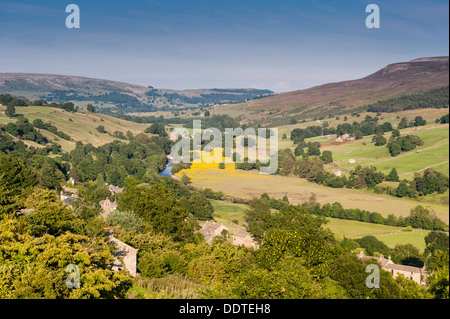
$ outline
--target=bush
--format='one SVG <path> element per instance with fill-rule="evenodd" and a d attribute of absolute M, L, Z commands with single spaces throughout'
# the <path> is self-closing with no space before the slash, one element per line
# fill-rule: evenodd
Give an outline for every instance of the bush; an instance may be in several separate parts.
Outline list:
<path fill-rule="evenodd" d="M 104 127 L 105 126 L 101 126 L 101 125 L 97 127 L 96 130 L 100 133 L 106 133 L 106 131 Z"/>
<path fill-rule="evenodd" d="M 143 229 L 143 224 L 141 219 L 135 213 L 131 212 L 123 212 L 115 210 L 108 215 L 106 219 L 106 224 L 110 226 L 119 226 L 126 231 L 134 231 L 140 233 Z"/>

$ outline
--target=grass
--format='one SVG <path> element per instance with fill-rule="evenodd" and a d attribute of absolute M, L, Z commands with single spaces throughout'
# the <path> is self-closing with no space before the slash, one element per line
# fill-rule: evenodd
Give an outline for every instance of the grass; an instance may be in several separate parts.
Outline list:
<path fill-rule="evenodd" d="M 143 132 L 148 125 L 131 122 L 105 115 L 96 113 L 89 113 L 84 111 L 80 111 L 73 113 L 56 108 L 37 106 L 30 106 L 26 107 L 16 107 L 16 114 L 22 114 L 31 122 L 36 119 L 40 119 L 45 122 L 49 122 L 56 126 L 59 130 L 69 135 L 75 141 L 66 141 L 45 130 L 41 130 L 42 134 L 51 140 L 59 139 L 57 141 L 62 147 L 63 151 L 72 151 L 75 147 L 76 141 L 81 141 L 84 143 L 90 143 L 97 147 L 118 139 L 108 134 L 101 134 L 95 129 L 100 125 L 104 126 L 107 132 L 112 134 L 116 131 L 122 131 L 125 135 L 127 131 L 131 131 L 135 135 Z M 0 124 L 6 124 L 10 122 L 15 122 L 16 118 L 9 118 L 5 116 L 4 111 L 5 107 L 0 107 Z"/>
<path fill-rule="evenodd" d="M 374 236 L 381 241 L 385 243 L 388 247 L 393 248 L 399 244 L 411 244 L 416 247 L 422 252 L 423 252 L 426 246 L 424 238 L 430 231 L 423 230 L 403 231 L 402 228 L 384 225 L 366 223 L 355 221 L 328 218 L 329 222 L 327 226 L 335 235 L 337 239 L 341 240 L 345 236 L 346 238 L 355 239 L 370 235 Z"/>
<path fill-rule="evenodd" d="M 388 161 L 373 165 L 380 171 L 387 174 L 393 169 L 391 168 L 396 168 L 398 174 L 410 173 L 414 172 L 419 171 L 427 167 L 442 163 L 449 160 L 438 157 L 432 155 L 428 155 L 419 153 L 411 153 L 406 156 L 398 158 L 394 158 Z"/>
<path fill-rule="evenodd" d="M 360 222 L 358 221 L 345 220 L 333 218 L 327 218 L 328 224 L 324 226 L 330 229 L 334 234 L 338 240 L 342 240 L 344 236 L 351 239 L 355 239 L 370 235 L 372 235 L 376 237 L 387 245 L 392 248 L 399 244 L 411 244 L 418 248 L 422 253 L 425 248 L 425 244 L 424 237 L 431 231 L 415 230 L 408 232 L 403 231 L 401 227 L 397 227 L 385 225 Z M 214 219 L 227 227 L 233 227 L 236 229 L 245 230 L 245 227 L 242 226 L 244 221 L 244 213 L 248 206 L 240 204 L 235 204 L 221 201 L 211 200 L 216 214 L 221 216 Z M 236 218 L 239 222 L 238 226 L 230 222 Z"/>
<path fill-rule="evenodd" d="M 431 203 L 423 202 L 411 199 L 404 199 L 391 196 L 372 193 L 364 190 L 340 189 L 335 189 L 308 182 L 307 180 L 296 177 L 286 177 L 275 175 L 260 175 L 258 171 L 220 170 L 217 168 L 210 168 L 199 170 L 183 170 L 178 174 L 185 174 L 190 177 L 194 186 L 201 188 L 210 188 L 231 195 L 243 198 L 250 199 L 254 197 L 260 197 L 261 194 L 267 193 L 274 198 L 282 198 L 287 195 L 291 203 L 298 204 L 307 201 L 313 193 L 316 194 L 318 202 L 321 204 L 339 202 L 346 208 L 358 208 L 379 213 L 386 217 L 387 215 L 392 214 L 405 217 L 410 214 L 410 210 L 418 205 L 421 205 L 434 210 L 439 218 L 447 223 L 449 222 L 448 205 L 437 203 Z"/>
<path fill-rule="evenodd" d="M 394 127 L 398 125 L 402 117 L 406 117 L 411 120 L 416 116 L 421 116 L 428 121 L 429 124 L 423 127 L 414 128 L 409 128 L 401 130 L 402 135 L 410 134 L 419 136 L 424 142 L 423 146 L 417 148 L 413 151 L 394 158 L 390 156 L 388 149 L 384 146 L 378 147 L 371 142 L 373 136 L 367 136 L 363 139 L 345 144 L 337 145 L 328 145 L 336 139 L 333 137 L 325 139 L 321 137 L 307 139 L 306 142 L 320 142 L 322 145 L 322 151 L 329 150 L 333 152 L 333 157 L 336 164 L 345 169 L 349 170 L 353 168 L 357 165 L 373 165 L 383 172 L 388 173 L 395 167 L 399 174 L 404 174 L 401 178 L 412 179 L 415 172 L 420 171 L 429 166 L 433 166 L 435 170 L 442 172 L 448 175 L 449 169 L 449 165 L 447 162 L 449 158 L 449 150 L 448 146 L 449 138 L 449 125 L 434 124 L 434 120 L 448 113 L 448 109 L 425 109 L 423 110 L 413 110 L 396 113 L 385 113 L 381 114 L 379 123 L 390 122 Z M 344 121 L 345 115 L 339 116 L 339 119 L 333 118 L 320 121 L 312 121 L 279 127 L 279 149 L 283 149 L 287 148 L 294 149 L 294 144 L 289 138 L 284 140 L 282 138 L 283 134 L 290 135 L 293 129 L 321 125 L 324 121 L 328 122 L 330 127 L 335 127 L 339 124 L 346 123 L 351 123 L 354 121 L 362 121 L 366 115 L 375 116 L 375 113 L 362 113 L 361 117 L 357 118 L 347 115 L 348 119 Z M 357 164 L 349 163 L 349 159 L 355 159 Z M 386 138 L 390 137 L 390 133 L 385 133 Z"/>
<path fill-rule="evenodd" d="M 417 148 L 413 151 L 407 153 L 403 153 L 399 156 L 395 157 L 391 157 L 386 146 L 378 147 L 371 143 L 371 137 L 366 137 L 362 140 L 335 146 L 324 146 L 322 150 L 329 150 L 333 152 L 333 157 L 337 165 L 346 169 L 351 169 L 358 165 L 368 166 L 369 165 L 375 166 L 379 170 L 387 174 L 395 167 L 399 174 L 404 174 L 403 178 L 411 179 L 414 172 L 420 171 L 427 167 L 436 165 L 436 170 L 446 173 L 449 166 L 447 162 L 449 157 L 448 147 L 449 137 L 449 129 L 448 125 L 434 125 L 435 124 L 421 128 L 420 132 L 410 128 L 401 131 L 402 135 L 411 134 L 421 137 L 425 144 Z M 355 159 L 357 163 L 353 164 L 348 162 L 349 159 Z"/>
<path fill-rule="evenodd" d="M 217 222 L 222 224 L 229 228 L 233 228 L 237 230 L 246 230 L 244 224 L 245 224 L 244 217 L 244 213 L 248 206 L 240 204 L 234 204 L 226 202 L 214 200 L 211 200 L 215 213 L 214 218 Z M 233 220 L 237 220 L 238 224 L 234 223 Z"/>
<path fill-rule="evenodd" d="M 366 223 L 357 221 L 347 220 L 332 218 L 327 218 L 328 222 L 327 226 L 335 235 L 337 239 L 350 238 L 360 238 L 367 235 L 374 235 L 384 233 L 401 232 L 401 228 L 397 227 L 390 226 L 378 224 Z"/>
<path fill-rule="evenodd" d="M 151 278 L 137 277 L 133 279 L 133 285 L 128 294 L 128 299 L 197 299 L 201 296 L 197 292 L 201 285 L 184 277 L 177 275 L 168 275 L 162 278 Z"/>
<path fill-rule="evenodd" d="M 424 239 L 426 235 L 430 233 L 430 231 L 420 230 L 415 230 L 411 232 L 401 232 L 395 233 L 381 234 L 375 235 L 376 238 L 385 243 L 388 247 L 393 248 L 397 245 L 411 244 L 419 249 L 422 254 L 426 247 L 426 244 Z"/>

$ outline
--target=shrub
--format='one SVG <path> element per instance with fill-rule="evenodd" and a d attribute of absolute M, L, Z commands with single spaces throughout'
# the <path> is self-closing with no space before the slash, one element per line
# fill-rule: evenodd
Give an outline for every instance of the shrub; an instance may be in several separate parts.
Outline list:
<path fill-rule="evenodd" d="M 106 219 L 106 224 L 110 226 L 119 226 L 126 231 L 142 232 L 143 224 L 141 219 L 135 213 L 131 212 L 124 212 L 115 210 L 108 215 Z"/>
<path fill-rule="evenodd" d="M 106 131 L 104 127 L 104 126 L 101 125 L 97 127 L 96 130 L 101 133 L 106 133 Z"/>

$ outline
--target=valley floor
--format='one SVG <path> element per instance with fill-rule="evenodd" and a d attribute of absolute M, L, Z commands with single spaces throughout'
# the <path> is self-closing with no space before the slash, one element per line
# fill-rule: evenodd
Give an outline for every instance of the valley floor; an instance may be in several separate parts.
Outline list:
<path fill-rule="evenodd" d="M 259 196 L 265 192 L 274 198 L 283 198 L 286 194 L 292 204 L 299 204 L 308 200 L 312 194 L 315 194 L 319 203 L 322 204 L 338 202 L 345 208 L 357 208 L 379 213 L 386 217 L 387 215 L 392 214 L 405 217 L 409 215 L 412 208 L 421 205 L 434 210 L 437 216 L 446 223 L 449 223 L 449 215 L 448 206 L 434 203 L 421 202 L 416 200 L 396 198 L 392 196 L 376 194 L 361 190 L 341 189 L 335 189 L 308 182 L 307 180 L 294 177 L 286 177 L 275 175 L 261 175 L 258 171 L 226 170 L 220 170 L 217 168 L 209 168 L 204 170 L 196 169 L 184 170 L 177 174 L 179 176 L 185 174 L 190 177 L 193 185 L 200 188 L 210 188 L 216 191 L 221 191 L 226 194 L 248 199 Z"/>

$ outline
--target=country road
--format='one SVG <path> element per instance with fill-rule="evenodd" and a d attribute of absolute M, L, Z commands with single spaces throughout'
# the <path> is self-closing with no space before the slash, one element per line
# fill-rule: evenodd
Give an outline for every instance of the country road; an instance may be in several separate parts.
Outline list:
<path fill-rule="evenodd" d="M 449 163 L 449 160 L 446 161 L 441 163 L 440 163 L 432 165 L 429 166 L 419 170 L 418 171 L 410 172 L 399 174 L 399 176 L 401 176 L 409 174 L 417 173 L 427 170 L 427 169 L 442 165 L 443 164 Z"/>

